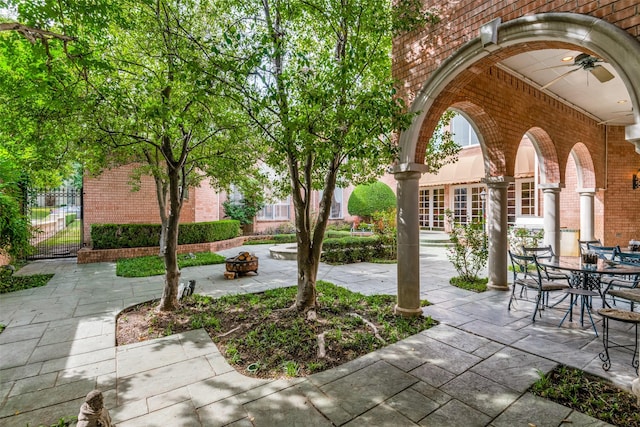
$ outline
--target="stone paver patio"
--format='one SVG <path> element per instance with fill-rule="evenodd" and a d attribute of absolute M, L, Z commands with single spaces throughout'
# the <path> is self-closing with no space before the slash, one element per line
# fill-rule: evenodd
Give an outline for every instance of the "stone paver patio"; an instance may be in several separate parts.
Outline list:
<path fill-rule="evenodd" d="M 635 374 L 629 353 L 612 351 L 612 370 L 604 372 L 598 355 L 603 346 L 587 322 L 583 328 L 576 322 L 557 328 L 567 305 L 543 311 L 541 320 L 531 323 L 531 304 L 521 303 L 509 313 L 506 308 L 509 294 L 493 290 L 478 295 L 448 285 L 448 279 L 455 274 L 442 248 L 423 247 L 421 253 L 422 297 L 434 303 L 423 311 L 441 322 L 438 326 L 338 367 L 303 379 L 263 380 L 241 376 L 228 364 L 203 329 L 130 345 L 115 347 L 115 315 L 127 306 L 161 296 L 163 277 L 128 279 L 116 277 L 114 263 L 77 265 L 74 260 L 38 261 L 25 266 L 20 274 L 56 273 L 48 286 L 0 295 L 0 322 L 8 326 L 0 336 L 0 426 L 23 426 L 55 423 L 62 416 L 76 416 L 85 395 L 93 388 L 102 389 L 112 419 L 120 427 L 145 426 L 459 426 L 512 426 L 516 425 L 559 426 L 570 420 L 574 426 L 606 424 L 525 392 L 538 377 L 538 371 L 547 372 L 560 362 L 603 376 L 628 389 Z M 215 296 L 235 292 L 254 292 L 295 283 L 295 261 L 269 259 L 267 246 L 250 246 L 220 252 L 228 257 L 246 249 L 260 256 L 260 275 L 224 281 L 224 265 L 184 268 L 182 279 L 197 279 L 196 292 Z M 362 263 L 342 266 L 321 265 L 319 278 L 368 294 L 396 294 L 396 265 Z M 629 334 L 624 324 L 612 324 L 612 335 Z"/>

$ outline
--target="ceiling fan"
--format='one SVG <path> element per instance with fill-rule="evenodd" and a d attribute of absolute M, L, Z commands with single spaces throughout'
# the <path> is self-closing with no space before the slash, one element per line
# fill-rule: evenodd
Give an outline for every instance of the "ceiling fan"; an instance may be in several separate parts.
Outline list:
<path fill-rule="evenodd" d="M 601 62 L 605 62 L 601 59 L 584 53 L 581 53 L 574 58 L 574 63 L 549 68 L 568 67 L 577 67 L 557 77 L 540 88 L 545 89 L 556 83 L 564 78 L 568 75 L 574 72 L 582 69 L 588 71 L 598 79 L 602 83 L 606 82 L 614 78 L 614 75 L 601 65 L 597 64 Z"/>

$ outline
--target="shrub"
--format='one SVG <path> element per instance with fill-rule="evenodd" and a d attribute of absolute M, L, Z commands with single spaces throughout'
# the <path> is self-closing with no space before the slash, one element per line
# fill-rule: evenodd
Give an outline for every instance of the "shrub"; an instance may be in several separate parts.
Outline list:
<path fill-rule="evenodd" d="M 369 262 L 378 259 L 391 259 L 392 249 L 378 236 L 372 236 L 368 237 L 353 237 L 331 238 L 324 240 L 322 259 L 325 263 L 343 264 L 359 262 Z"/>
<path fill-rule="evenodd" d="M 94 249 L 107 249 L 140 247 L 159 246 L 161 224 L 93 224 L 91 228 L 91 237 Z M 220 220 L 222 221 L 180 224 L 178 240 L 178 244 L 186 244 L 203 243 L 224 240 L 240 236 L 240 223 L 235 220 Z"/>
<path fill-rule="evenodd" d="M 15 198 L 0 192 L 0 249 L 5 249 L 12 258 L 23 258 L 33 252 L 33 248 L 30 243 L 30 239 L 32 230 L 31 224 L 29 219 L 21 213 L 19 203 Z"/>
<path fill-rule="evenodd" d="M 253 224 L 253 219 L 257 213 L 259 211 L 264 207 L 264 203 L 261 197 L 253 197 L 247 196 L 239 201 L 226 200 L 223 204 L 225 215 L 232 219 L 237 220 L 243 225 Z"/>
<path fill-rule="evenodd" d="M 368 221 L 376 212 L 381 212 L 396 208 L 396 197 L 391 188 L 387 185 L 381 182 L 374 182 L 376 183 L 359 185 L 354 189 L 348 201 L 348 211 L 350 215 L 356 215 L 361 217 Z"/>
<path fill-rule="evenodd" d="M 486 236 L 483 222 L 475 221 L 470 224 L 462 224 L 454 222 L 451 210 L 446 212 L 447 219 L 451 227 L 450 239 L 453 244 L 448 250 L 447 257 L 459 274 L 461 279 L 467 282 L 473 282 L 478 280 L 478 272 L 487 265 L 488 254 Z"/>

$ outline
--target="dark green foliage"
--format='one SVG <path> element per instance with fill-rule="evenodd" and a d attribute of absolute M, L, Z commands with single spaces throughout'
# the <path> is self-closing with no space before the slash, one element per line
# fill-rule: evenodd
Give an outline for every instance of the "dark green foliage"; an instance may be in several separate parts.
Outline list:
<path fill-rule="evenodd" d="M 344 231 L 328 230 L 325 233 L 325 239 L 336 238 L 350 237 L 352 233 L 348 230 Z"/>
<path fill-rule="evenodd" d="M 240 223 L 236 220 L 222 220 L 220 221 L 197 223 L 180 224 L 178 244 L 200 243 L 211 242 L 230 239 L 240 236 Z"/>
<path fill-rule="evenodd" d="M 396 204 L 396 196 L 388 185 L 381 182 L 374 182 L 376 183 L 359 185 L 355 188 L 350 197 L 348 203 L 348 211 L 350 215 L 356 215 L 363 218 L 368 221 L 376 212 L 381 212 L 395 208 Z"/>
<path fill-rule="evenodd" d="M 359 262 L 369 262 L 379 259 L 394 259 L 395 247 L 387 241 L 376 235 L 368 237 L 346 237 L 331 239 L 326 239 L 323 244 L 322 261 L 329 263 L 339 264 L 343 264 Z"/>
<path fill-rule="evenodd" d="M 631 393 L 620 389 L 610 382 L 602 378 L 586 373 L 581 370 L 560 365 L 547 374 L 539 372 L 540 379 L 532 385 L 529 391 L 535 395 L 542 397 L 613 425 L 629 427 L 640 427 L 640 407 L 635 396 Z"/>
<path fill-rule="evenodd" d="M 22 215 L 18 201 L 14 198 L 4 193 L 0 192 L 0 248 L 6 250 L 11 257 L 18 258 L 24 258 L 34 250 L 30 244 L 31 230 L 31 225 L 29 219 Z"/>
<path fill-rule="evenodd" d="M 0 294 L 42 286 L 46 285 L 53 276 L 53 274 L 37 274 L 39 275 L 21 276 L 9 276 L 0 278 Z"/>
<path fill-rule="evenodd" d="M 292 243 L 296 242 L 296 235 L 294 234 L 278 234 L 273 236 L 273 240 L 277 243 Z"/>
<path fill-rule="evenodd" d="M 251 197 L 247 196 L 238 202 L 226 201 L 223 204 L 225 215 L 232 219 L 237 220 L 243 225 L 251 224 L 253 223 L 253 219 L 257 213 L 259 211 L 264 207 L 264 203 L 261 197 Z"/>
<path fill-rule="evenodd" d="M 159 246 L 161 226 L 157 224 L 93 224 L 91 228 L 91 237 L 94 249 L 107 249 L 140 247 Z M 222 221 L 180 224 L 178 244 L 206 243 L 234 238 L 240 236 L 240 225 L 238 220 L 220 220 Z"/>

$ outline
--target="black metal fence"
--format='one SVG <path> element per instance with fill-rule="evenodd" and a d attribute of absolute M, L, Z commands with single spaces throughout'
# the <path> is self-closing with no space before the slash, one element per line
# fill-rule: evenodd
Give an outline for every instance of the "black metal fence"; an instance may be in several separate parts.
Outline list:
<path fill-rule="evenodd" d="M 82 189 L 70 187 L 65 187 L 53 190 L 31 189 L 26 192 L 26 212 L 31 221 L 34 231 L 31 243 L 36 249 L 34 253 L 30 255 L 30 259 L 65 257 L 75 257 L 83 242 L 82 211 Z"/>

